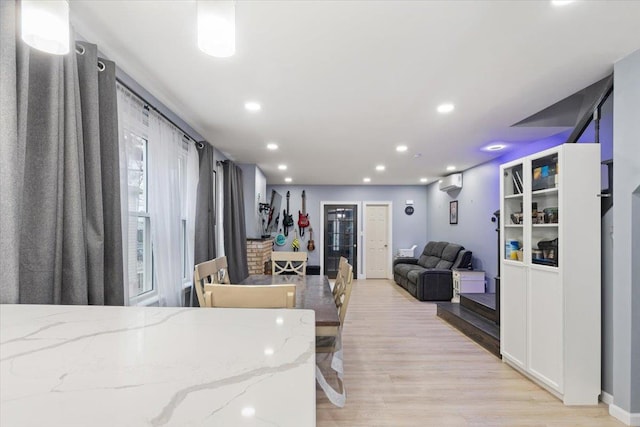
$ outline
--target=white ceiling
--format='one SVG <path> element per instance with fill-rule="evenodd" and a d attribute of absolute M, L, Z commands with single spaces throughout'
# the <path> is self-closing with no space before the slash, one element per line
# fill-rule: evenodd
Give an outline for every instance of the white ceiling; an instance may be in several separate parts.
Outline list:
<path fill-rule="evenodd" d="M 235 162 L 259 164 L 270 184 L 282 184 L 285 176 L 293 177 L 293 184 L 361 184 L 364 176 L 371 177 L 371 184 L 417 184 L 422 176 L 432 180 L 447 173 L 444 168 L 452 163 L 461 171 L 500 155 L 479 150 L 493 141 L 508 141 L 512 147 L 559 132 L 567 128 L 510 128 L 515 123 L 612 73 L 613 63 L 640 47 L 640 1 L 578 1 L 562 7 L 553 7 L 549 1 L 299 1 L 238 1 L 236 5 L 237 51 L 235 57 L 223 59 L 207 56 L 196 48 L 196 1 L 71 1 L 72 25 L 87 39 L 98 44 L 100 50 Z M 248 100 L 257 100 L 263 105 L 260 113 L 247 113 L 242 105 Z M 436 106 L 446 101 L 455 103 L 456 111 L 447 115 L 436 113 Z M 276 152 L 267 151 L 266 144 L 274 140 L 281 148 Z M 396 153 L 395 146 L 401 142 L 410 148 L 405 154 Z M 386 172 L 375 172 L 376 164 L 385 164 Z M 287 172 L 277 170 L 278 163 L 288 164 Z"/>

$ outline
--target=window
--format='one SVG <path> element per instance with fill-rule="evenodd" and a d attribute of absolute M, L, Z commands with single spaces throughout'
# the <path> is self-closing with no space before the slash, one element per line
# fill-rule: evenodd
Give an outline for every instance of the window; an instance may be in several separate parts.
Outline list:
<path fill-rule="evenodd" d="M 193 268 L 193 252 L 195 225 L 195 203 L 198 175 L 198 156 L 193 141 L 156 111 L 148 109 L 143 101 L 122 85 L 118 85 L 118 119 L 120 128 L 122 200 L 123 208 L 125 267 L 129 300 L 130 305 L 142 305 L 179 306 L 183 304 L 183 290 L 191 284 Z"/>
<path fill-rule="evenodd" d="M 124 138 L 126 142 L 127 157 L 128 207 L 128 241 L 127 248 L 129 297 L 134 300 L 138 299 L 154 290 L 153 277 L 153 268 L 150 231 L 150 216 L 148 210 L 148 159 L 147 150 L 148 142 L 145 138 L 130 131 L 125 131 Z"/>

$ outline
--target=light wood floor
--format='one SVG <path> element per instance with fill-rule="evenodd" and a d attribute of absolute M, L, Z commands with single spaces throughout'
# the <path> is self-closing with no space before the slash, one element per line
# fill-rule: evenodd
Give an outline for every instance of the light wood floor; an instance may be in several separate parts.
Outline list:
<path fill-rule="evenodd" d="M 347 402 L 344 408 L 336 408 L 328 400 L 321 389 L 317 388 L 317 427 L 395 426 L 596 426 L 601 427 L 625 425 L 608 415 L 608 408 L 603 404 L 591 407 L 566 407 L 556 398 L 512 369 L 452 327 L 437 317 L 435 304 L 417 301 L 401 288 L 389 280 L 361 280 L 355 282 L 343 333 L 344 361 Z"/>

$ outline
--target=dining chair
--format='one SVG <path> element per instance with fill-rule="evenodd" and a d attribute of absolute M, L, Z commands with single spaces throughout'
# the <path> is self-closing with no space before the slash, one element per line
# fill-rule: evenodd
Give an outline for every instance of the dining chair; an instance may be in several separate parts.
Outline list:
<path fill-rule="evenodd" d="M 217 279 L 218 275 L 217 261 L 214 258 L 213 260 L 206 261 L 196 265 L 194 269 L 193 282 L 193 287 L 197 296 L 200 307 L 208 307 L 206 300 L 205 295 L 205 285 L 214 283 Z M 193 296 L 193 288 L 191 294 Z"/>
<path fill-rule="evenodd" d="M 342 408 L 346 402 L 346 389 L 343 381 L 344 373 L 342 351 L 342 341 L 341 337 L 343 329 L 346 312 L 349 303 L 353 282 L 353 269 L 351 265 L 345 262 L 340 265 L 336 279 L 334 289 L 334 300 L 339 313 L 340 325 L 334 335 L 316 337 L 316 354 L 332 354 L 330 366 L 335 372 L 337 376 L 338 390 L 329 384 L 321 368 L 322 365 L 318 359 L 316 366 L 316 380 L 330 401 L 335 405 Z"/>
<path fill-rule="evenodd" d="M 296 285 L 228 285 L 214 284 L 206 286 L 207 291 L 209 291 L 211 296 L 211 307 L 242 308 L 295 308 Z"/>
<path fill-rule="evenodd" d="M 296 252 L 276 251 L 272 251 L 271 255 L 272 275 L 291 274 L 295 274 L 301 276 L 306 276 L 307 252 Z"/>
<path fill-rule="evenodd" d="M 217 280 L 212 283 L 226 284 L 230 284 L 230 280 L 228 270 L 228 262 L 226 256 L 222 256 L 215 259 L 217 272 L 216 278 Z"/>

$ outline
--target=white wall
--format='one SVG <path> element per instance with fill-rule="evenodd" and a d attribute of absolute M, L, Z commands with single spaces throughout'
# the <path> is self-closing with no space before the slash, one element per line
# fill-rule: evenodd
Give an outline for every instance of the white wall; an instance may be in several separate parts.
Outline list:
<path fill-rule="evenodd" d="M 640 279 L 637 266 L 640 262 L 639 242 L 632 240 L 633 232 L 638 233 L 637 228 L 640 221 L 637 198 L 637 190 L 640 185 L 640 49 L 614 65 L 614 202 L 613 225 L 614 229 L 613 246 L 613 304 L 615 308 L 613 315 L 613 387 L 614 405 L 627 413 L 635 413 L 636 425 L 640 425 Z"/>

